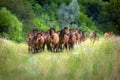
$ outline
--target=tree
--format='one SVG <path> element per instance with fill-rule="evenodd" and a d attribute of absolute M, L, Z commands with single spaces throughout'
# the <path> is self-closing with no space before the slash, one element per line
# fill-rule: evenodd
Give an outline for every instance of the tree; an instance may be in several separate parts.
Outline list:
<path fill-rule="evenodd" d="M 120 14 L 119 16 L 120 12 L 120 0 L 109 0 L 111 1 L 107 3 L 105 7 L 104 5 L 105 9 L 106 10 L 101 11 L 102 13 L 99 18 L 100 18 L 99 21 L 102 26 L 102 27 L 105 33 L 107 31 L 112 31 L 117 34 L 120 34 Z"/>
<path fill-rule="evenodd" d="M 18 17 L 20 20 L 27 19 L 31 19 L 33 16 L 32 17 L 33 13 L 32 8 L 29 3 L 28 0 L 0 0 L 0 7 L 5 7 Z"/>
<path fill-rule="evenodd" d="M 72 0 L 72 1 L 68 6 L 64 4 L 61 5 L 58 10 L 59 18 L 59 22 L 60 26 L 65 27 L 63 26 L 70 25 L 70 23 L 72 23 L 76 22 L 76 18 L 78 18 L 80 13 L 80 8 L 78 3 L 77 0 Z"/>
<path fill-rule="evenodd" d="M 109 15 L 109 19 L 113 26 L 112 25 L 112 29 L 115 30 L 113 31 L 120 34 L 120 0 L 110 0 L 110 4 L 108 10 Z"/>
<path fill-rule="evenodd" d="M 28 33 L 29 32 L 34 28 L 33 21 L 32 21 L 34 17 L 34 12 L 33 12 L 31 4 L 30 5 L 29 0 L 0 0 L 0 8 L 5 7 L 13 14 L 16 16 L 17 16 L 18 19 L 22 22 L 23 26 L 22 29 L 23 27 L 23 31 L 26 37 L 26 33 L 27 35 Z"/>
<path fill-rule="evenodd" d="M 10 13 L 11 12 L 6 9 L 7 8 L 2 8 L 1 10 L 0 8 L 0 20 L 1 18 L 0 23 L 0 35 L 3 37 L 5 37 L 12 40 L 16 41 L 20 42 L 19 41 L 23 40 L 22 35 L 22 24 L 17 18 L 17 17 Z"/>

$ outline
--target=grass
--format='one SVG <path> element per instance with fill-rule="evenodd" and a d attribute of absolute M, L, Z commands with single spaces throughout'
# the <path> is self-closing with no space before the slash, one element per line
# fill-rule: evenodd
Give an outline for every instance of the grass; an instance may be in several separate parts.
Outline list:
<path fill-rule="evenodd" d="M 0 80 L 120 80 L 120 37 L 113 37 L 107 40 L 103 39 L 105 38 L 100 38 L 97 42 L 93 43 L 88 39 L 87 41 L 78 45 L 75 45 L 74 50 L 69 51 L 65 51 L 62 53 L 52 53 L 47 51 L 41 52 L 43 53 L 34 54 L 28 53 L 27 48 L 27 44 L 23 43 L 18 44 L 8 40 L 4 39 L 0 39 Z"/>

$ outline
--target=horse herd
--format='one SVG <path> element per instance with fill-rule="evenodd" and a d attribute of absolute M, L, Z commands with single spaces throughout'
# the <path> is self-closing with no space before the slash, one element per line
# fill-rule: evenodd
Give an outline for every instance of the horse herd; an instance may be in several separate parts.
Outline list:
<path fill-rule="evenodd" d="M 39 32 L 36 28 L 35 30 L 34 28 L 32 32 L 28 34 L 27 43 L 28 41 L 28 51 L 31 52 L 36 53 L 41 52 L 45 50 L 45 45 L 47 46 L 47 50 L 53 52 L 60 52 L 64 50 L 64 49 L 69 50 L 73 49 L 74 45 L 82 42 L 86 41 L 87 37 L 86 36 L 86 31 L 82 31 L 81 35 L 80 33 L 79 33 L 77 28 L 75 29 L 69 29 L 69 31 L 67 27 L 65 27 L 59 31 L 56 31 L 55 28 L 51 28 L 45 32 L 41 31 L 43 32 Z M 97 35 L 98 31 L 96 30 L 90 34 L 89 38 L 95 42 L 95 39 L 96 41 L 98 37 Z M 113 33 L 111 32 L 107 32 L 103 35 L 107 38 L 111 36 L 112 36 Z"/>

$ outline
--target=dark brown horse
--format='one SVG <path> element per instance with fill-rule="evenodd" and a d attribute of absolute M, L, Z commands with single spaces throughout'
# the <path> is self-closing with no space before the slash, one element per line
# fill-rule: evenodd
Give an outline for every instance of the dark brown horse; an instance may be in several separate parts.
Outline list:
<path fill-rule="evenodd" d="M 91 41 L 92 40 L 94 43 L 98 38 L 97 34 L 98 32 L 96 29 L 95 31 L 91 33 L 89 37 Z"/>
<path fill-rule="evenodd" d="M 69 45 L 69 49 L 73 49 L 74 46 L 76 42 L 76 38 L 75 33 L 73 29 L 68 30 L 70 31 L 69 34 L 69 39 L 68 43 Z"/>
<path fill-rule="evenodd" d="M 86 31 L 82 31 L 81 37 L 80 38 L 80 42 L 82 42 L 86 41 L 87 37 L 86 39 Z"/>

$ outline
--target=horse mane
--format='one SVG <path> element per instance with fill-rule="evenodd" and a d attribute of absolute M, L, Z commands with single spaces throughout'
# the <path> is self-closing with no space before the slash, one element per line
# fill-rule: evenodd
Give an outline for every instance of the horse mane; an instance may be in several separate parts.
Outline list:
<path fill-rule="evenodd" d="M 52 29 L 49 30 L 50 35 L 52 35 L 52 30 L 51 32 Z"/>
<path fill-rule="evenodd" d="M 49 30 L 51 37 L 52 35 L 52 29 L 55 33 L 56 32 L 55 28 L 50 28 L 50 30 Z"/>
<path fill-rule="evenodd" d="M 61 31 L 60 29 L 60 36 L 59 34 L 60 39 L 64 37 L 65 32 L 63 28 Z"/>

